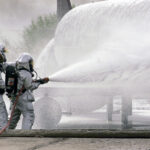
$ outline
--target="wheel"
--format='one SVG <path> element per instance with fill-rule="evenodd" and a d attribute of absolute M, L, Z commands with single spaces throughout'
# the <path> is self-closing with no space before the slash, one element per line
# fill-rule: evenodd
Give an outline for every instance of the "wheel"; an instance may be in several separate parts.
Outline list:
<path fill-rule="evenodd" d="M 36 129 L 52 129 L 56 128 L 57 125 L 61 119 L 62 113 L 61 108 L 57 101 L 51 98 L 47 97 L 44 97 L 35 102 L 34 106 L 35 112 L 35 120 L 33 128 Z"/>

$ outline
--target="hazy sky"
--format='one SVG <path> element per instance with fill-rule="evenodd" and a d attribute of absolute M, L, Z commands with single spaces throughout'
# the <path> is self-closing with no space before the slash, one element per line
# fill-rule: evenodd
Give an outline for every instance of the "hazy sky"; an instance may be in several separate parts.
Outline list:
<path fill-rule="evenodd" d="M 17 28 L 24 25 L 28 23 L 33 19 L 40 15 L 46 14 L 50 12 L 55 12 L 56 10 L 56 0 L 0 0 L 0 17 L 1 19 L 0 23 L 0 27 L 6 27 L 6 25 L 12 28 Z M 97 1 L 95 0 L 71 0 L 72 4 L 74 4 L 78 5 L 82 3 L 86 3 L 92 1 Z M 99 1 L 101 0 L 96 0 Z"/>
<path fill-rule="evenodd" d="M 57 0 L 0 0 L 0 38 L 3 37 L 7 39 L 15 39 L 18 37 L 19 33 L 21 34 L 23 28 L 32 22 L 30 21 L 36 18 L 40 15 L 42 15 L 50 13 L 55 13 L 56 11 L 56 4 Z M 102 1 L 100 0 L 71 0 L 72 4 L 78 5 L 81 4 L 93 1 Z"/>

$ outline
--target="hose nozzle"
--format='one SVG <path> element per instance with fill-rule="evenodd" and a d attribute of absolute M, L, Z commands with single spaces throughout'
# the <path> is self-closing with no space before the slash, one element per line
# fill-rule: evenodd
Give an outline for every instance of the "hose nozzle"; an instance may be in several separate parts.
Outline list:
<path fill-rule="evenodd" d="M 35 81 L 35 82 L 39 82 L 40 84 L 44 84 L 49 82 L 51 80 L 47 77 L 40 79 Z"/>

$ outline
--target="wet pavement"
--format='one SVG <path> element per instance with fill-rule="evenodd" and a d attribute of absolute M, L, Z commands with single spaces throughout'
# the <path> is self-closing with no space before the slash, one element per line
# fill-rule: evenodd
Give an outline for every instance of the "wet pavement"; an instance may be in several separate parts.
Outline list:
<path fill-rule="evenodd" d="M 27 138 L 19 137 L 0 137 L 0 150 L 150 150 L 150 139 L 138 138 L 129 139 L 125 138 L 120 139 L 118 138 L 65 138 L 47 138 L 25 137 Z M 110 129 L 114 128 L 118 129 L 121 128 L 120 116 L 119 114 L 115 114 L 113 115 L 113 119 L 112 123 L 107 121 L 106 113 L 96 113 L 80 115 L 63 115 L 62 119 L 57 128 L 60 129 L 71 129 L 75 128 L 80 129 L 84 128 L 85 129 L 90 129 L 94 128 L 103 129 Z M 135 125 L 140 124 L 139 127 L 140 129 L 145 127 L 140 123 L 143 123 L 143 118 L 142 121 L 140 115 L 133 115 L 133 123 L 135 123 Z M 149 128 L 149 116 L 144 116 L 147 118 L 144 118 L 145 122 L 148 126 L 148 130 Z M 142 118 L 144 117 L 142 114 Z"/>
<path fill-rule="evenodd" d="M 0 141 L 0 149 L 3 150 L 150 150 L 150 139 L 98 139 L 100 138 L 94 139 L 89 139 L 83 138 L 85 139 L 75 138 L 31 138 L 2 138 L 1 136 Z"/>
<path fill-rule="evenodd" d="M 138 138 L 129 139 L 125 138 L 92 138 L 44 138 L 28 137 L 24 138 L 18 137 L 0 137 L 0 150 L 150 150 L 150 139 Z M 106 130 L 115 129 L 121 129 L 121 116 L 120 112 L 116 112 L 113 116 L 113 121 L 108 123 L 107 118 L 107 113 L 105 112 L 93 112 L 95 113 L 77 114 L 63 114 L 62 118 L 60 122 L 57 127 L 57 129 L 108 129 Z M 150 130 L 150 116 L 148 111 L 142 110 L 137 110 L 133 112 L 133 114 L 129 119 L 133 121 L 133 129 L 137 129 L 135 130 L 142 129 L 146 129 Z"/>

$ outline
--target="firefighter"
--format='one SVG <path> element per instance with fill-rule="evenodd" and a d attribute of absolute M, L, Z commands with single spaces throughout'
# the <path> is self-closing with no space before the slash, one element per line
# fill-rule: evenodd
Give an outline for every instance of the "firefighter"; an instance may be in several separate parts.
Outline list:
<path fill-rule="evenodd" d="M 42 79 L 34 81 L 33 81 L 32 77 L 34 69 L 33 68 L 33 59 L 30 54 L 26 53 L 24 53 L 17 59 L 16 63 L 16 67 L 18 74 L 17 89 L 17 93 L 16 93 L 12 95 L 10 93 L 9 97 L 11 97 L 12 101 L 12 103 L 14 103 L 18 94 L 21 93 L 19 96 L 17 104 L 13 114 L 12 119 L 9 126 L 9 129 L 15 129 L 22 113 L 23 117 L 22 126 L 22 129 L 27 130 L 33 129 L 32 128 L 32 124 L 33 126 L 35 116 L 34 114 L 34 110 L 32 102 L 34 102 L 34 97 L 32 93 L 32 91 L 38 88 L 40 84 L 43 84 L 48 82 L 50 80 L 47 78 Z"/>
<path fill-rule="evenodd" d="M 6 106 L 3 99 L 3 95 L 5 92 L 5 84 L 2 78 L 2 72 L 4 72 L 4 65 L 6 61 L 6 57 L 5 55 L 6 49 L 4 44 L 0 44 L 0 129 L 1 129 L 6 125 L 8 120 L 8 116 L 6 108 Z"/>

